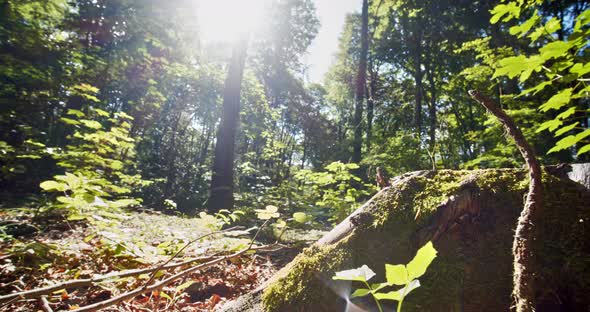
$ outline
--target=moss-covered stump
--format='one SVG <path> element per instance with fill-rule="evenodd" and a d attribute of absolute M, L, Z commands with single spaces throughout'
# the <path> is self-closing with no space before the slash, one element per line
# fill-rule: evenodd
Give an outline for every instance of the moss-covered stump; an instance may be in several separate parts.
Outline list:
<path fill-rule="evenodd" d="M 512 259 L 511 250 L 514 228 L 529 184 L 524 170 L 504 169 L 495 170 L 419 172 L 398 178 L 390 188 L 383 191 L 334 231 L 298 256 L 262 289 L 258 296 L 254 294 L 235 310 L 298 311 L 345 311 L 351 288 L 363 286 L 330 279 L 336 271 L 354 268 L 366 264 L 377 273 L 372 282 L 384 282 L 384 263 L 407 263 L 425 242 L 432 240 L 439 254 L 425 275 L 420 278 L 422 286 L 413 292 L 404 302 L 404 311 L 508 311 L 511 304 Z M 538 231 L 535 249 L 537 256 L 538 311 L 590 311 L 590 191 L 573 181 L 546 173 L 544 177 L 544 186 L 542 220 L 536 224 Z M 366 300 L 353 299 L 348 305 L 348 310 L 377 310 L 368 296 Z M 393 303 L 385 309 L 395 308 Z"/>

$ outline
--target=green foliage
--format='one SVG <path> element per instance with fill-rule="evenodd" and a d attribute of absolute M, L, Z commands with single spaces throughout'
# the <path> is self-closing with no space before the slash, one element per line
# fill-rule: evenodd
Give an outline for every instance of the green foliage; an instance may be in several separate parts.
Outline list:
<path fill-rule="evenodd" d="M 379 300 L 393 300 L 398 302 L 397 307 L 397 312 L 401 311 L 402 304 L 405 297 L 412 291 L 421 286 L 418 278 L 425 274 L 427 269 L 430 265 L 438 253 L 434 248 L 432 242 L 429 242 L 419 249 L 415 257 L 406 265 L 401 264 L 397 265 L 385 264 L 386 282 L 369 285 L 368 281 L 376 275 L 370 268 L 365 265 L 358 268 L 344 271 L 336 272 L 333 280 L 355 281 L 364 283 L 367 288 L 363 288 L 357 289 L 351 294 L 351 298 L 359 297 L 363 297 L 371 294 L 375 299 L 380 311 L 382 311 Z M 385 293 L 380 291 L 386 287 L 395 286 L 404 286 L 403 288 Z"/>
<path fill-rule="evenodd" d="M 57 193 L 56 202 L 48 208 L 66 211 L 69 220 L 92 219 L 98 216 L 116 218 L 116 212 L 120 212 L 121 208 L 140 204 L 140 200 L 129 196 L 133 188 L 149 184 L 138 175 L 132 175 L 128 174 L 133 165 L 134 149 L 134 141 L 129 137 L 130 121 L 131 117 L 123 113 L 117 113 L 114 118 L 105 118 L 109 116 L 102 109 L 93 114 L 97 118 L 107 119 L 103 122 L 111 127 L 106 127 L 97 120 L 89 119 L 86 114 L 78 110 L 69 109 L 67 115 L 76 119 L 64 118 L 68 127 L 72 127 L 73 134 L 69 137 L 70 141 L 66 148 L 52 154 L 59 166 L 66 170 L 65 175 L 56 175 L 53 180 L 43 181 L 40 186 L 44 191 Z"/>
<path fill-rule="evenodd" d="M 590 8 L 573 17 L 575 24 L 571 33 L 566 37 L 558 36 L 557 32 L 561 30 L 561 21 L 554 17 L 548 20 L 544 20 L 536 8 L 526 20 L 510 28 L 510 34 L 520 38 L 527 34 L 533 47 L 533 53 L 501 58 L 492 78 L 505 76 L 509 78 L 519 77 L 520 82 L 532 85 L 517 96 L 534 95 L 549 88 L 552 96 L 538 108 L 545 113 L 554 110 L 562 113 L 553 116 L 539 127 L 538 132 L 548 130 L 558 137 L 570 132 L 568 136 L 559 140 L 547 153 L 551 153 L 576 147 L 578 156 L 590 150 L 590 142 L 587 138 L 590 134 L 587 129 L 583 129 L 574 122 L 576 118 L 575 113 L 581 110 L 582 114 L 588 112 L 581 103 L 588 98 L 588 89 L 586 85 L 590 69 L 585 52 L 590 35 L 590 30 L 587 26 L 590 22 Z M 502 22 L 508 22 L 528 13 L 539 4 L 532 2 L 518 2 L 514 1 L 496 6 L 492 11 L 491 23 L 497 23 L 502 17 Z M 537 80 L 532 77 L 532 73 L 540 73 L 541 79 Z M 546 41 L 542 45 L 533 45 L 542 38 Z"/>
<path fill-rule="evenodd" d="M 303 190 L 309 201 L 315 201 L 315 205 L 329 211 L 330 219 L 335 222 L 339 222 L 348 216 L 357 206 L 360 201 L 368 196 L 374 191 L 375 187 L 369 184 L 364 184 L 358 176 L 354 175 L 352 171 L 357 170 L 359 166 L 353 163 L 346 164 L 338 161 L 329 164 L 325 167 L 325 171 L 314 172 L 310 170 L 300 170 L 295 175 L 295 179 L 302 183 Z"/>

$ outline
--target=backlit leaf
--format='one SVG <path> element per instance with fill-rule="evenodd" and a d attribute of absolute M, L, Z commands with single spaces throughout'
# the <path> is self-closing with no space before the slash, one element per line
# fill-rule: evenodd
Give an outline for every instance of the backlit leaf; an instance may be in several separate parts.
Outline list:
<path fill-rule="evenodd" d="M 561 41 L 555 41 L 550 43 L 539 49 L 540 54 L 541 52 L 541 57 L 545 60 L 547 60 L 560 57 L 566 54 L 568 50 L 572 47 L 572 44 L 567 42 Z"/>
<path fill-rule="evenodd" d="M 363 297 L 369 294 L 370 292 L 370 290 L 368 289 L 357 289 L 351 294 L 350 298 Z"/>
<path fill-rule="evenodd" d="M 358 281 L 365 282 L 371 279 L 376 274 L 366 265 L 361 266 L 361 267 L 354 269 L 337 272 L 333 278 L 335 280 Z"/>
<path fill-rule="evenodd" d="M 577 154 L 578 156 L 585 153 L 590 152 L 590 144 L 588 144 L 579 149 L 578 153 Z"/>
<path fill-rule="evenodd" d="M 410 261 L 407 265 L 408 279 L 412 280 L 421 276 L 425 273 L 428 267 L 437 255 L 437 251 L 433 246 L 432 242 L 429 242 L 425 245 L 419 249 L 414 259 Z"/>
<path fill-rule="evenodd" d="M 560 136 L 570 131 L 576 127 L 579 123 L 580 122 L 576 122 L 574 123 L 569 125 L 561 128 L 555 132 L 556 137 L 557 136 Z"/>
<path fill-rule="evenodd" d="M 386 264 L 385 266 L 386 274 L 386 278 L 387 282 L 391 285 L 405 285 L 409 282 L 408 276 L 408 272 L 405 265 L 396 265 Z"/>
<path fill-rule="evenodd" d="M 545 112 L 552 109 L 559 109 L 569 103 L 570 100 L 572 95 L 572 88 L 568 88 L 563 90 L 553 96 L 545 103 L 540 107 L 541 111 Z"/>

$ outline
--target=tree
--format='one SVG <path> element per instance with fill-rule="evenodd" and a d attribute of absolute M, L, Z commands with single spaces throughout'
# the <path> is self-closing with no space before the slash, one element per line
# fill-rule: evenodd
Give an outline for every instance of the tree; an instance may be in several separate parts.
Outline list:
<path fill-rule="evenodd" d="M 217 135 L 210 192 L 210 196 L 208 202 L 208 210 L 214 212 L 223 209 L 233 209 L 234 203 L 233 191 L 234 189 L 234 161 L 235 139 L 239 119 L 241 88 L 242 81 L 246 57 L 248 40 L 244 38 L 240 38 L 235 44 L 232 50 L 232 54 L 224 89 L 222 115 Z"/>
<path fill-rule="evenodd" d="M 355 84 L 356 89 L 355 94 L 356 97 L 353 123 L 354 131 L 353 152 L 352 161 L 358 164 L 361 160 L 362 142 L 362 126 L 363 102 L 365 99 L 366 84 L 367 68 L 368 42 L 368 0 L 363 0 L 362 6 L 361 23 L 362 23 L 361 30 L 361 48 L 357 76 Z"/>

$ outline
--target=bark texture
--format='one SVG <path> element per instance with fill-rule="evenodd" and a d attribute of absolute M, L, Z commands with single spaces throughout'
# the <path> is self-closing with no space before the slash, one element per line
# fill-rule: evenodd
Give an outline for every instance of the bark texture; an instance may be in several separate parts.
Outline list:
<path fill-rule="evenodd" d="M 208 202 L 208 210 L 212 212 L 216 212 L 222 209 L 227 209 L 232 210 L 234 205 L 233 190 L 235 138 L 239 120 L 240 103 L 241 85 L 243 74 L 247 50 L 247 39 L 242 39 L 237 42 L 233 48 L 232 55 L 224 88 L 223 109 L 216 142 L 210 194 Z"/>
<path fill-rule="evenodd" d="M 470 96 L 483 106 L 499 120 L 505 129 L 508 136 L 514 140 L 527 165 L 530 181 L 528 194 L 522 211 L 518 220 L 512 249 L 514 257 L 513 295 L 515 300 L 516 311 L 521 312 L 535 311 L 535 252 L 533 248 L 533 241 L 535 238 L 535 228 L 541 208 L 542 188 L 542 173 L 540 165 L 534 154 L 533 149 L 528 143 L 520 130 L 513 121 L 494 101 L 475 90 L 470 90 Z"/>
<path fill-rule="evenodd" d="M 366 85 L 367 67 L 368 45 L 368 0 L 363 0 L 362 7 L 361 45 L 359 64 L 356 82 L 356 90 L 355 92 L 356 98 L 353 124 L 354 122 L 354 132 L 353 151 L 352 162 L 359 163 L 361 159 L 362 143 L 362 135 L 363 131 L 362 126 L 363 106 L 363 102 L 365 98 Z"/>

